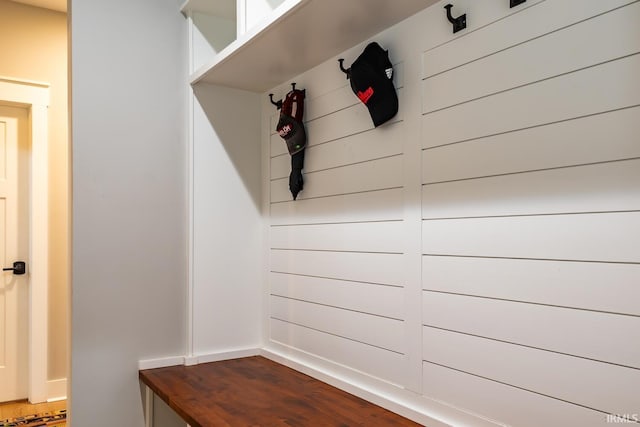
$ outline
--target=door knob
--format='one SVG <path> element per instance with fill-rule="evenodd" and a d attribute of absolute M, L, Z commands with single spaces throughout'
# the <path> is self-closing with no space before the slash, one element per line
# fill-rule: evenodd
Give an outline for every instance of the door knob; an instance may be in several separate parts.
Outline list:
<path fill-rule="evenodd" d="M 21 275 L 25 274 L 26 270 L 26 263 L 22 261 L 17 261 L 13 263 L 13 268 L 3 268 L 3 271 L 13 271 L 14 276 L 15 275 Z"/>

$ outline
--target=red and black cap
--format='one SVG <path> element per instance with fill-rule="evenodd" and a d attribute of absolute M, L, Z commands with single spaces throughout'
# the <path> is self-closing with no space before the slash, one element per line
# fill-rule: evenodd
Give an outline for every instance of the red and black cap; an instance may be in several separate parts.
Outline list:
<path fill-rule="evenodd" d="M 287 94 L 282 102 L 279 121 L 276 127 L 276 131 L 286 142 L 289 153 L 293 155 L 302 150 L 306 147 L 307 139 L 303 122 L 305 90 L 294 89 L 287 93 Z"/>
<path fill-rule="evenodd" d="M 345 70 L 340 61 L 340 67 L 350 80 L 351 87 L 354 93 L 367 107 L 376 128 L 396 115 L 398 110 L 398 99 L 393 80 L 393 68 L 388 56 L 388 51 L 384 50 L 377 42 L 369 43 L 358 58 L 354 61 L 349 69 Z"/>
<path fill-rule="evenodd" d="M 307 141 L 305 129 L 303 124 L 292 117 L 284 113 L 281 113 L 276 129 L 278 133 L 284 140 L 287 146 L 289 152 L 292 156 L 306 147 L 306 143 Z"/>
<path fill-rule="evenodd" d="M 284 100 L 274 103 L 270 94 L 271 101 L 275 106 L 281 110 L 279 119 L 276 129 L 278 133 L 284 140 L 291 157 L 291 163 L 292 169 L 289 178 L 289 188 L 295 201 L 298 194 L 302 191 L 304 182 L 302 174 L 302 170 L 304 165 L 304 153 L 307 142 L 307 138 L 303 122 L 304 106 L 304 101 L 306 94 L 306 90 L 301 90 L 295 89 L 295 83 L 292 83 L 293 89 L 285 96 Z"/>

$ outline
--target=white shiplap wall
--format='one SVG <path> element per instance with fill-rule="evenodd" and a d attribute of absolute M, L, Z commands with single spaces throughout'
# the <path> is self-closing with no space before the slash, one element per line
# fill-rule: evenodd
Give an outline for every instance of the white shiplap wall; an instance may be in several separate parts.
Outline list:
<path fill-rule="evenodd" d="M 270 128 L 270 201 L 271 219 L 270 242 L 270 339 L 303 350 L 395 383 L 401 383 L 404 353 L 403 258 L 402 154 L 405 129 L 402 112 L 383 128 L 374 129 L 368 114 L 351 91 L 347 81 L 336 67 L 320 80 L 297 79 L 298 86 L 307 89 L 305 117 L 308 140 L 305 167 L 305 186 L 297 201 L 293 202 L 288 187 L 290 158 L 283 141 L 274 131 L 278 112 L 273 108 L 268 109 Z M 402 64 L 397 64 L 396 82 L 402 97 Z M 290 87 L 284 86 L 279 93 L 285 93 Z"/>
<path fill-rule="evenodd" d="M 510 9 L 507 1 L 459 1 L 454 5 L 454 16 L 466 12 L 469 28 L 452 36 L 441 2 L 373 38 L 391 52 L 401 107 L 397 118 L 374 130 L 365 107 L 354 97 L 334 58 L 294 79 L 307 93 L 305 121 L 309 139 L 305 169 L 305 189 L 294 203 L 288 190 L 289 154 L 274 130 L 278 112 L 266 101 L 263 109 L 270 218 L 267 305 L 268 340 L 267 347 L 356 372 L 360 376 L 395 387 L 399 401 L 412 392 L 424 402 L 440 402 L 478 416 L 467 425 L 562 426 L 607 426 L 607 414 L 640 414 L 640 233 L 640 83 L 639 1 L 538 0 Z M 435 415 L 428 404 L 419 410 L 446 424 L 457 425 L 454 408 Z M 348 66 L 366 42 L 343 54 Z M 273 90 L 277 98 L 289 90 L 288 82 Z"/>

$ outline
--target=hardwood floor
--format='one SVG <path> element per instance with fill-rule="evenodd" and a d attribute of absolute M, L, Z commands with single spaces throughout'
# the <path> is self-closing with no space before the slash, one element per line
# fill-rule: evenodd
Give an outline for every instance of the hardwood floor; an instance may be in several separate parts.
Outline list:
<path fill-rule="evenodd" d="M 371 403 L 296 371 L 260 356 L 251 357 L 189 366 L 177 366 L 140 371 L 139 376 L 141 381 L 148 386 L 193 427 L 244 426 L 386 426 L 418 426 L 420 425 Z"/>
<path fill-rule="evenodd" d="M 25 400 L 12 402 L 0 403 L 0 421 L 13 418 L 48 412 L 52 412 L 66 409 L 67 402 L 64 400 L 53 402 L 49 402 L 37 404 L 31 404 Z M 56 426 L 64 426 L 64 424 L 59 424 Z"/>

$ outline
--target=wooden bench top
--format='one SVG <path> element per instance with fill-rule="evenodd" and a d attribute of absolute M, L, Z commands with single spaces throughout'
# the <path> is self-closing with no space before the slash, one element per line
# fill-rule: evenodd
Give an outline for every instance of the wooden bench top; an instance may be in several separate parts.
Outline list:
<path fill-rule="evenodd" d="M 139 371 L 139 378 L 145 384 L 192 427 L 232 426 L 302 426 L 420 426 L 418 424 L 376 405 L 287 367 L 260 356 L 251 357 L 187 366 L 177 366 Z"/>

